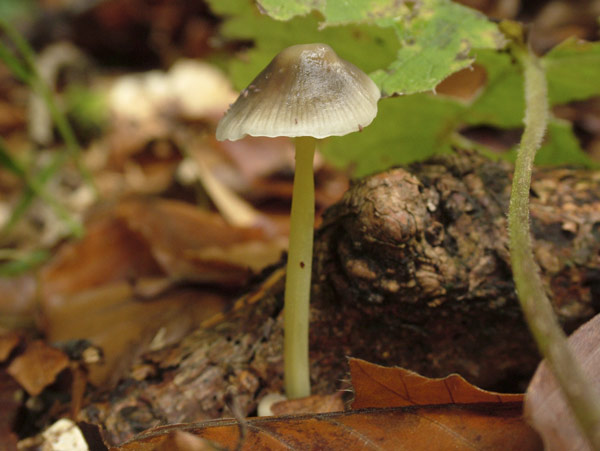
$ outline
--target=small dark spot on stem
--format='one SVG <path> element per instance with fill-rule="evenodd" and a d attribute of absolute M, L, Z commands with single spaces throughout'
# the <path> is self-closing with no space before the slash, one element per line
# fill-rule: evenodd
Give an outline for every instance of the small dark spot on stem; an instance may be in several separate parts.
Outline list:
<path fill-rule="evenodd" d="M 362 132 L 363 130 L 363 126 L 359 124 L 358 127 L 359 132 Z"/>
<path fill-rule="evenodd" d="M 305 263 L 301 261 L 300 263 L 300 267 L 303 268 L 305 267 Z"/>

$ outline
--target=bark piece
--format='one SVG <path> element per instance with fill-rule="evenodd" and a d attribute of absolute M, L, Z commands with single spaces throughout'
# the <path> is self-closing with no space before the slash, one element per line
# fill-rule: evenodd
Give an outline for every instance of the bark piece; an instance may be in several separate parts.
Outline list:
<path fill-rule="evenodd" d="M 515 294 L 509 262 L 506 215 L 512 172 L 509 164 L 493 162 L 466 152 L 375 175 L 355 183 L 338 204 L 328 210 L 316 235 L 311 310 L 311 375 L 314 393 L 332 393 L 347 376 L 347 355 L 380 364 L 402 366 L 429 377 L 442 377 L 455 371 L 472 383 L 486 389 L 523 391 L 540 358 L 525 326 Z M 239 300 L 236 311 L 217 326 L 196 331 L 176 346 L 144 356 L 159 369 L 151 381 L 139 381 L 131 377 L 123 381 L 117 390 L 81 412 L 86 421 L 102 423 L 115 443 L 131 437 L 135 432 L 161 424 L 198 421 L 230 415 L 231 399 L 244 413 L 252 413 L 263 394 L 282 389 L 282 333 L 283 279 L 281 267 L 268 274 L 261 285 Z M 600 308 L 600 174 L 591 172 L 559 169 L 537 171 L 533 177 L 531 213 L 535 252 L 561 321 L 568 330 L 590 317 Z"/>

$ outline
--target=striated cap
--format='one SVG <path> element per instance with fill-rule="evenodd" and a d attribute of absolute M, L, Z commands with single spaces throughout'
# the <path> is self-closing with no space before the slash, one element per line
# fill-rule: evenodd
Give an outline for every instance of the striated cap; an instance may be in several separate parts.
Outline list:
<path fill-rule="evenodd" d="M 344 135 L 359 130 L 370 124 L 376 115 L 380 91 L 371 79 L 356 66 L 338 57 L 328 44 L 308 44 L 289 47 L 278 54 L 241 94 L 218 124 L 216 135 L 218 140 L 237 140 L 247 135 L 272 137 L 285 136 L 291 137 L 308 136 L 319 138 Z"/>

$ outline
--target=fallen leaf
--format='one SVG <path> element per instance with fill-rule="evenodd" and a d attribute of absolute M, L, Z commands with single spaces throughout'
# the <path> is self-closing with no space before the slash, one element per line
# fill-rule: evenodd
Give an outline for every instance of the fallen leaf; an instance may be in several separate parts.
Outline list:
<path fill-rule="evenodd" d="M 356 359 L 350 359 L 352 377 L 356 396 L 355 405 L 377 407 L 340 412 L 318 414 L 252 418 L 240 423 L 236 420 L 217 420 L 201 423 L 160 427 L 148 431 L 121 446 L 118 451 L 139 450 L 151 450 L 166 439 L 174 430 L 189 432 L 228 449 L 252 450 L 257 449 L 394 449 L 426 450 L 439 449 L 514 450 L 542 450 L 541 442 L 538 436 L 522 419 L 522 395 L 506 395 L 483 391 L 456 376 L 443 379 L 429 379 L 399 368 L 386 368 Z"/>
<path fill-rule="evenodd" d="M 13 105 L 13 104 L 4 101 L 0 101 L 0 133 L 4 134 L 8 132 L 13 131 L 24 126 L 26 122 L 26 115 L 22 107 Z"/>
<path fill-rule="evenodd" d="M 42 270 L 40 276 L 40 287 L 43 310 L 56 307 L 64 303 L 64 297 L 121 280 L 129 280 L 144 277 L 164 275 L 151 253 L 145 241 L 138 235 L 129 229 L 126 222 L 105 211 L 101 219 L 93 220 L 88 224 L 85 237 L 81 240 L 67 243 L 60 248 L 54 258 Z"/>
<path fill-rule="evenodd" d="M 170 289 L 148 300 L 139 300 L 134 297 L 133 287 L 125 282 L 107 284 L 103 286 L 65 297 L 61 305 L 45 311 L 46 332 L 49 340 L 61 342 L 76 339 L 85 339 L 102 349 L 103 362 L 88 365 L 90 383 L 99 387 L 109 387 L 116 383 L 137 356 L 149 349 L 159 349 L 175 342 L 204 320 L 222 311 L 227 302 L 227 297 L 203 289 L 183 286 Z"/>
<path fill-rule="evenodd" d="M 396 407 L 426 405 L 452 404 L 493 403 L 520 402 L 524 399 L 522 394 L 504 394 L 486 391 L 470 384 L 458 374 L 453 374 L 443 378 L 428 378 L 411 371 L 398 367 L 388 368 L 359 359 L 350 358 L 349 362 L 352 382 L 355 392 L 355 398 L 352 405 L 353 409 L 381 407 Z"/>
<path fill-rule="evenodd" d="M 582 435 L 574 420 L 573 416 L 556 381 L 545 360 L 539 366 L 534 375 L 526 392 L 524 412 L 527 419 L 541 436 L 547 451 L 562 450 L 592 450 Z M 576 359 L 580 364 L 592 390 L 599 390 L 600 383 L 600 315 L 596 315 L 573 333 L 568 340 Z"/>
<path fill-rule="evenodd" d="M 49 346 L 41 340 L 37 340 L 28 344 L 24 353 L 13 360 L 7 370 L 31 396 L 38 396 L 46 387 L 54 382 L 58 374 L 69 366 L 69 359 L 63 352 Z"/>
<path fill-rule="evenodd" d="M 90 222 L 86 236 L 82 240 L 64 245 L 53 260 L 41 271 L 40 286 L 43 328 L 50 342 L 86 339 L 103 350 L 104 363 L 88 365 L 90 382 L 95 386 L 112 386 L 137 356 L 149 349 L 156 350 L 175 342 L 193 328 L 224 310 L 228 305 L 232 287 L 240 287 L 256 272 L 279 259 L 284 243 L 279 235 L 273 236 L 259 227 L 247 228 L 233 227 L 224 222 L 219 215 L 182 202 L 156 199 L 131 199 L 99 212 Z"/>
<path fill-rule="evenodd" d="M 178 430 L 177 430 L 170 433 L 165 440 L 158 444 L 154 449 L 156 451 L 211 451 L 217 449 L 208 441 L 198 437 L 190 433 Z"/>
<path fill-rule="evenodd" d="M 258 227 L 243 228 L 229 225 L 219 215 L 201 210 L 193 205 L 176 201 L 147 199 L 120 203 L 116 214 L 126 221 L 130 230 L 137 232 L 147 241 L 154 257 L 166 273 L 175 278 L 184 278 L 201 282 L 218 283 L 228 286 L 244 284 L 253 272 L 260 270 L 265 265 L 276 262 L 279 258 L 283 248 L 282 242 L 276 237 L 270 237 L 268 232 Z"/>
<path fill-rule="evenodd" d="M 542 450 L 538 436 L 521 420 L 521 402 L 501 404 L 486 404 L 425 406 L 383 409 L 374 409 L 311 415 L 299 415 L 283 417 L 263 417 L 246 420 L 246 432 L 239 448 L 240 426 L 236 420 L 215 420 L 197 424 L 165 426 L 150 430 L 116 448 L 115 451 L 138 451 L 153 450 L 165 441 L 173 431 L 177 430 L 194 434 L 227 449 L 256 450 L 324 449 L 347 450 L 359 449 L 420 450 L 472 449 L 479 450 Z"/>
<path fill-rule="evenodd" d="M 342 392 L 328 395 L 314 395 L 302 398 L 288 400 L 284 400 L 274 403 L 271 407 L 272 415 L 284 415 L 310 413 L 326 413 L 340 411 L 344 411 L 344 403 L 342 399 Z"/>

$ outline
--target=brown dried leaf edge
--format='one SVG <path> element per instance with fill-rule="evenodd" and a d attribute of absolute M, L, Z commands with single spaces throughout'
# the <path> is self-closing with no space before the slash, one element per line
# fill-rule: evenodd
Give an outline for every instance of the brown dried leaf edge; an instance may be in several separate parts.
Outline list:
<path fill-rule="evenodd" d="M 447 405 L 378 409 L 365 409 L 354 411 L 324 414 L 253 418 L 243 423 L 233 420 L 215 420 L 202 423 L 173 425 L 155 428 L 112 450 L 118 451 L 149 450 L 157 449 L 175 431 L 184 431 L 212 442 L 217 449 L 228 449 L 255 450 L 259 449 L 280 450 L 321 449 L 394 449 L 428 450 L 445 449 L 511 450 L 542 450 L 538 436 L 522 420 L 522 404 L 518 402 L 501 404 L 485 403 L 466 405 Z"/>

